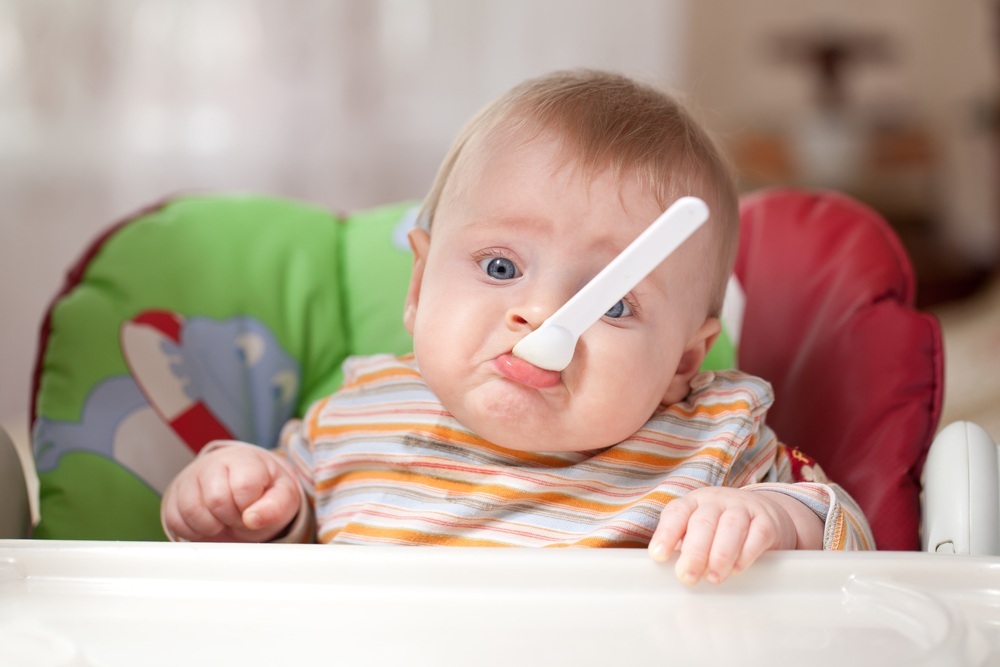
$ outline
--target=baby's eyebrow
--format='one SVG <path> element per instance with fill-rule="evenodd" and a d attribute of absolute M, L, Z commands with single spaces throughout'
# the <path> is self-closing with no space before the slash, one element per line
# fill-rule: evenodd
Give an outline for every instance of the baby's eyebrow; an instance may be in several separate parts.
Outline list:
<path fill-rule="evenodd" d="M 553 221 L 546 218 L 532 218 L 520 216 L 499 216 L 497 217 L 491 217 L 473 218 L 468 221 L 468 226 L 475 228 L 486 228 L 500 226 L 508 228 L 513 228 L 550 231 L 554 226 Z"/>

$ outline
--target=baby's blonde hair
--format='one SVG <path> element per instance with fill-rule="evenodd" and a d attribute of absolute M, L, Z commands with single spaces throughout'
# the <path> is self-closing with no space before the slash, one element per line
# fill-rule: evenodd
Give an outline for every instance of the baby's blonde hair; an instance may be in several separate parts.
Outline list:
<path fill-rule="evenodd" d="M 442 195 L 458 163 L 465 160 L 469 145 L 493 136 L 507 140 L 528 139 L 544 132 L 554 132 L 563 140 L 567 163 L 573 161 L 585 174 L 594 175 L 609 167 L 619 182 L 633 173 L 641 186 L 649 191 L 663 209 L 679 197 L 690 194 L 703 198 L 709 206 L 717 256 L 705 265 L 712 275 L 708 308 L 710 315 L 718 316 L 733 263 L 738 238 L 738 217 L 736 188 L 728 166 L 712 139 L 677 99 L 666 92 L 615 73 L 590 70 L 559 71 L 524 82 L 485 107 L 469 121 L 457 137 L 441 165 L 421 211 L 422 223 L 430 230 Z"/>

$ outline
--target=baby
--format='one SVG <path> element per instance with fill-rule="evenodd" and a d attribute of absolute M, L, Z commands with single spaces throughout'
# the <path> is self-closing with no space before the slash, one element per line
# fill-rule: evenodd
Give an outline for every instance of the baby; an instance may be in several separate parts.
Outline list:
<path fill-rule="evenodd" d="M 812 464 L 813 482 L 798 477 L 804 455 L 780 444 L 763 420 L 773 396 L 767 383 L 736 371 L 700 372 L 703 359 L 721 330 L 718 318 L 738 239 L 737 193 L 724 162 L 708 136 L 670 95 L 618 75 L 574 70 L 530 80 L 492 103 L 471 120 L 448 153 L 425 202 L 420 226 L 409 233 L 415 259 L 403 319 L 414 340 L 414 354 L 399 358 L 385 355 L 347 360 L 344 387 L 283 429 L 279 454 L 241 443 L 214 442 L 172 482 L 162 501 L 163 526 L 172 539 L 491 546 L 646 546 L 655 560 L 666 560 L 677 549 L 676 573 L 683 582 L 722 581 L 772 549 L 854 549 L 874 547 L 865 519 L 855 503 Z M 512 348 L 583 286 L 678 197 L 701 196 L 712 211 L 709 221 L 580 337 L 571 365 L 561 372 L 542 370 L 513 355 Z"/>

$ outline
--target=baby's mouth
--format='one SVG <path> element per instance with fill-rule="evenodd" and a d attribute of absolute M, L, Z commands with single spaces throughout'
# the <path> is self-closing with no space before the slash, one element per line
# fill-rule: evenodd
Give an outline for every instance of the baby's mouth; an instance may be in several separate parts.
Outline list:
<path fill-rule="evenodd" d="M 558 385 L 562 380 L 559 372 L 542 369 L 509 353 L 505 353 L 497 357 L 494 361 L 494 365 L 499 373 L 511 381 L 530 387 L 539 389 L 552 387 Z"/>

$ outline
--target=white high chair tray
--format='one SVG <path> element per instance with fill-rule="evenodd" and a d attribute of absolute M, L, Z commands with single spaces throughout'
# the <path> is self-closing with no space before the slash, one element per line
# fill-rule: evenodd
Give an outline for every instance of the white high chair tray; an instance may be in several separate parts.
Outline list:
<path fill-rule="evenodd" d="M 501 550 L 340 547 L 305 545 L 222 545 L 0 540 L 0 665 L 98 667 L 332 664 L 341 665 L 617 665 L 638 664 L 848 665 L 1000 665 L 1000 559 L 907 553 L 774 553 L 722 585 L 681 586 L 671 564 L 654 564 L 643 550 Z"/>

